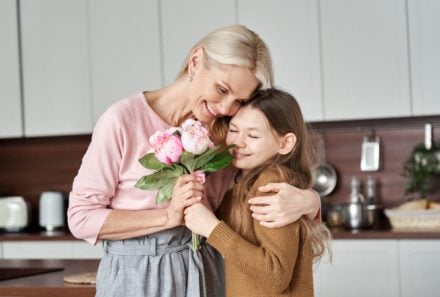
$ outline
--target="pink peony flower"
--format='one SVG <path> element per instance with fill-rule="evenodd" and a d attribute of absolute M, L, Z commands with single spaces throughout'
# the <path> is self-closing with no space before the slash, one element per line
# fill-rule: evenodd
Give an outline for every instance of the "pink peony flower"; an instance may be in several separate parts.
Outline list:
<path fill-rule="evenodd" d="M 194 174 L 196 178 L 199 183 L 204 184 L 206 180 L 205 174 L 202 170 L 198 170 L 194 172 Z"/>
<path fill-rule="evenodd" d="M 213 147 L 213 144 L 209 137 L 209 132 L 200 122 L 193 120 L 189 119 L 183 123 L 181 133 L 182 134 L 181 138 L 184 149 L 189 152 L 198 155 L 203 153 L 209 148 Z"/>
<path fill-rule="evenodd" d="M 173 163 L 178 161 L 183 151 L 182 143 L 179 137 L 171 133 L 167 130 L 168 131 L 162 132 L 158 131 L 152 135 L 149 139 L 150 144 L 157 159 L 162 162 L 169 165 Z"/>

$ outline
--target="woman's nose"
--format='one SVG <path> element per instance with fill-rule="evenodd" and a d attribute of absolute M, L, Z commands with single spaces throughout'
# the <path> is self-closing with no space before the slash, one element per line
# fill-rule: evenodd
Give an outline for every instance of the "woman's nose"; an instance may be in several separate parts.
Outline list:
<path fill-rule="evenodd" d="M 223 115 L 232 116 L 238 111 L 239 106 L 236 106 L 235 101 L 235 99 L 231 98 L 226 98 L 222 100 L 222 101 L 219 105 L 219 110 Z"/>

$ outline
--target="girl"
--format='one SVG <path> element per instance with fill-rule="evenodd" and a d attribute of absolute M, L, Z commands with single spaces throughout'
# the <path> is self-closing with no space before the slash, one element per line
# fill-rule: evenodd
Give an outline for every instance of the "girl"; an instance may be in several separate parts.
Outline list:
<path fill-rule="evenodd" d="M 218 210 L 218 218 L 200 203 L 192 205 L 185 210 L 185 221 L 188 228 L 197 233 L 207 237 L 207 242 L 215 248 L 225 257 L 226 296 L 313 296 L 313 280 L 312 269 L 313 259 L 322 256 L 328 246 L 330 236 L 328 230 L 322 225 L 304 218 L 282 228 L 272 229 L 264 227 L 254 218 L 248 207 L 248 199 L 256 195 L 262 195 L 257 188 L 269 182 L 287 182 L 304 189 L 311 185 L 311 171 L 310 150 L 307 131 L 298 103 L 290 94 L 279 90 L 270 89 L 257 92 L 249 103 L 242 107 L 230 121 L 225 144 L 235 144 L 232 153 L 234 158 L 233 165 L 240 170 Z"/>

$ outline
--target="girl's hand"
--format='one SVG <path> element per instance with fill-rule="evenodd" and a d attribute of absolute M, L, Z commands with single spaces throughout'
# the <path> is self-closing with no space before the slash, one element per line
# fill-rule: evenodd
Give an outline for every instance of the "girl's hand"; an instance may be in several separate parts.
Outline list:
<path fill-rule="evenodd" d="M 305 215 L 311 220 L 315 219 L 318 214 L 321 207 L 321 203 L 319 195 L 315 191 L 308 189 L 303 190 L 286 183 L 270 183 L 258 189 L 262 192 L 274 192 L 277 193 L 271 196 L 261 196 L 252 198 L 248 201 L 251 205 L 252 216 L 256 219 L 260 221 L 261 225 L 272 228 L 285 226 L 295 221 L 303 215 Z"/>
<path fill-rule="evenodd" d="M 184 210 L 185 215 L 184 218 L 186 227 L 195 233 L 196 233 L 205 237 L 208 237 L 212 232 L 220 221 L 216 217 L 207 207 L 200 203 L 197 203 L 189 207 Z"/>
<path fill-rule="evenodd" d="M 181 176 L 177 179 L 176 183 L 173 189 L 172 197 L 169 204 L 166 209 L 168 220 L 167 224 L 171 227 L 175 227 L 183 224 L 183 211 L 185 208 L 201 201 L 204 194 L 204 186 L 200 183 L 195 175 L 190 174 Z"/>

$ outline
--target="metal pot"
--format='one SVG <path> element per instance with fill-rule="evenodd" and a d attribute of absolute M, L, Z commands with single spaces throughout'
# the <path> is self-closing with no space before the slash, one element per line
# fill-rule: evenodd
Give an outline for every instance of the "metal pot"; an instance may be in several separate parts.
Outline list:
<path fill-rule="evenodd" d="M 341 204 L 332 204 L 328 206 L 326 213 L 326 221 L 329 226 L 335 228 L 342 227 L 344 224 L 344 219 L 343 208 Z"/>
<path fill-rule="evenodd" d="M 348 203 L 343 206 L 344 227 L 348 229 L 368 229 L 374 227 L 378 220 L 379 206 L 360 203 Z"/>

